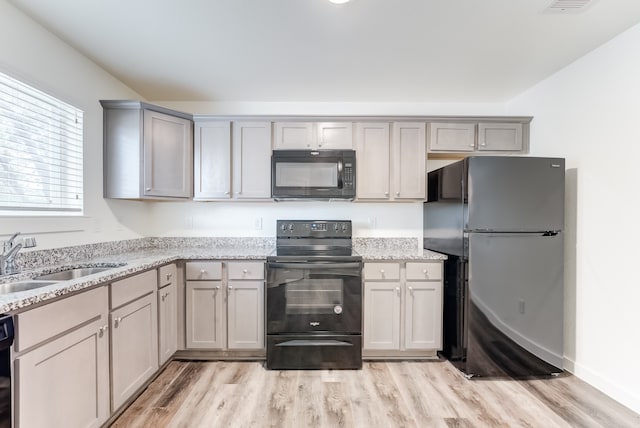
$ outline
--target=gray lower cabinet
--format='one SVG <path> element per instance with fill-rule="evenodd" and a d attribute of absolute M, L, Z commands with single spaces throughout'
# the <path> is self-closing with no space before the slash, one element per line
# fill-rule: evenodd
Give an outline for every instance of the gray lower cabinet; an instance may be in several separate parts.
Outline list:
<path fill-rule="evenodd" d="M 158 273 L 158 284 L 159 288 L 157 297 L 158 301 L 158 340 L 159 350 L 158 355 L 159 361 L 159 365 L 162 365 L 170 359 L 177 350 L 178 346 L 178 307 L 177 268 L 175 264 L 170 264 L 159 268 Z"/>
<path fill-rule="evenodd" d="M 443 266 L 441 261 L 420 262 L 367 262 L 364 266 L 364 297 L 363 356 L 377 357 L 409 355 L 413 351 L 434 353 L 442 347 L 442 272 Z"/>
<path fill-rule="evenodd" d="M 107 317 L 108 311 L 108 296 L 107 287 L 100 287 L 62 300 L 21 313 L 16 316 L 16 357 L 14 361 L 15 401 L 15 426 L 29 428 L 45 427 L 50 428 L 99 427 L 109 418 L 109 345 Z"/>
<path fill-rule="evenodd" d="M 210 261 L 208 262 L 186 262 L 186 349 L 249 350 L 264 349 L 264 262 L 226 262 Z"/>
<path fill-rule="evenodd" d="M 111 403 L 113 412 L 124 404 L 158 369 L 158 351 L 157 276 L 156 270 L 151 270 L 111 284 L 111 303 L 112 307 L 110 315 L 111 337 Z"/>
<path fill-rule="evenodd" d="M 104 197 L 109 198 L 138 199 L 190 199 L 193 192 L 193 123 L 190 115 L 141 102 L 127 101 L 106 101 L 101 101 L 104 112 Z"/>

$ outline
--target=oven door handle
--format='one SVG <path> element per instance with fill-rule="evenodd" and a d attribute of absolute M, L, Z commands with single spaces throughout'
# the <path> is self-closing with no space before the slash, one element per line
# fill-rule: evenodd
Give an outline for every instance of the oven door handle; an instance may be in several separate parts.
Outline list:
<path fill-rule="evenodd" d="M 275 345 L 276 347 L 280 347 L 313 346 L 347 346 L 351 347 L 355 345 L 352 343 L 336 340 L 289 340 L 291 341 L 282 342 Z"/>
<path fill-rule="evenodd" d="M 270 268 L 297 269 L 361 269 L 361 262 L 347 262 L 343 263 L 337 262 L 326 262 L 304 263 L 288 263 L 272 262 L 268 262 L 267 267 Z"/>

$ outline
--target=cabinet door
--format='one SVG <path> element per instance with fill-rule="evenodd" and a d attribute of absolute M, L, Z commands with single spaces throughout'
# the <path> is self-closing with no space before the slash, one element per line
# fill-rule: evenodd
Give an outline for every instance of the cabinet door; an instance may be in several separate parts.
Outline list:
<path fill-rule="evenodd" d="M 101 318 L 21 356 L 15 360 L 15 409 L 17 410 L 15 426 L 34 428 L 100 427 L 109 418 L 109 349 L 107 329 L 107 301 Z"/>
<path fill-rule="evenodd" d="M 233 122 L 233 197 L 240 199 L 266 199 L 271 197 L 271 127 L 270 122 Z"/>
<path fill-rule="evenodd" d="M 363 348 L 371 350 L 399 350 L 400 346 L 400 313 L 401 291 L 399 282 L 365 282 L 364 289 L 364 324 L 363 329 L 364 341 Z"/>
<path fill-rule="evenodd" d="M 201 122 L 195 124 L 194 147 L 194 199 L 198 200 L 215 199 L 227 199 L 231 197 L 231 125 L 229 121 L 219 122 Z"/>
<path fill-rule="evenodd" d="M 226 328 L 225 298 L 221 281 L 186 281 L 186 348 L 191 349 L 220 349 L 224 348 L 226 340 L 225 332 Z"/>
<path fill-rule="evenodd" d="M 274 149 L 304 150 L 309 149 L 315 149 L 316 145 L 313 136 L 313 124 L 309 122 L 274 122 L 274 134 L 275 140 L 273 146 Z"/>
<path fill-rule="evenodd" d="M 439 350 L 442 346 L 442 283 L 439 281 L 432 281 L 428 282 L 407 282 L 406 287 L 405 310 L 405 349 L 412 350 Z"/>
<path fill-rule="evenodd" d="M 475 150 L 475 124 L 471 123 L 434 123 L 429 123 L 429 147 L 430 151 L 457 152 L 470 152 Z"/>
<path fill-rule="evenodd" d="M 426 152 L 425 123 L 395 123 L 393 135 L 393 164 L 394 176 L 393 199 L 425 199 L 426 181 Z"/>
<path fill-rule="evenodd" d="M 144 172 L 143 195 L 148 196 L 190 198 L 192 191 L 192 124 L 190 120 L 174 117 L 166 114 L 144 110 L 144 127 L 143 146 Z"/>
<path fill-rule="evenodd" d="M 260 349 L 264 348 L 265 333 L 264 320 L 264 281 L 229 281 L 228 286 L 228 349 Z"/>
<path fill-rule="evenodd" d="M 480 123 L 478 126 L 478 149 L 481 151 L 513 151 L 517 152 L 522 151 L 523 147 L 522 128 L 522 123 Z"/>
<path fill-rule="evenodd" d="M 112 370 L 111 374 L 112 394 L 112 411 L 116 410 L 152 376 L 158 370 L 158 337 L 157 298 L 156 291 L 118 309 L 111 312 L 111 358 Z"/>
<path fill-rule="evenodd" d="M 388 123 L 357 123 L 356 128 L 357 188 L 357 198 L 362 200 L 367 199 L 388 199 L 390 195 L 390 128 Z"/>
<path fill-rule="evenodd" d="M 351 122 L 321 122 L 316 124 L 317 132 L 317 149 L 353 149 L 353 128 Z"/>
<path fill-rule="evenodd" d="M 159 365 L 164 364 L 177 350 L 177 287 L 176 282 L 163 288 L 158 291 L 159 334 Z"/>

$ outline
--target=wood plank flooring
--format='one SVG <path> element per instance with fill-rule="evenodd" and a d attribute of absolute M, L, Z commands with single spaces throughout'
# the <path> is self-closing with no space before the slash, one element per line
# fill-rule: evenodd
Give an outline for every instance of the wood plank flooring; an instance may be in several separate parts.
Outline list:
<path fill-rule="evenodd" d="M 580 427 L 640 427 L 640 416 L 570 374 L 564 374 L 556 378 L 540 380 L 468 380 L 447 361 L 409 362 L 365 362 L 362 370 L 280 371 L 265 370 L 260 362 L 231 362 L 173 361 L 127 410 L 113 423 L 112 427 L 297 427 Z"/>

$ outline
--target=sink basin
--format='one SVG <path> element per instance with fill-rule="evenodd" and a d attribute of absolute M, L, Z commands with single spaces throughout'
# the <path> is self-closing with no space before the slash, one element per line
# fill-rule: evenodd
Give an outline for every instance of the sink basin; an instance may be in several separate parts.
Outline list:
<path fill-rule="evenodd" d="M 30 290 L 35 289 L 56 283 L 56 281 L 30 280 L 24 281 L 9 283 L 0 284 L 0 294 L 7 294 L 17 292 Z"/>
<path fill-rule="evenodd" d="M 63 281 L 75 279 L 97 273 L 103 272 L 114 268 L 115 266 L 110 267 L 93 267 L 75 268 L 53 273 L 49 274 L 41 275 L 33 279 L 37 280 L 46 280 Z"/>

